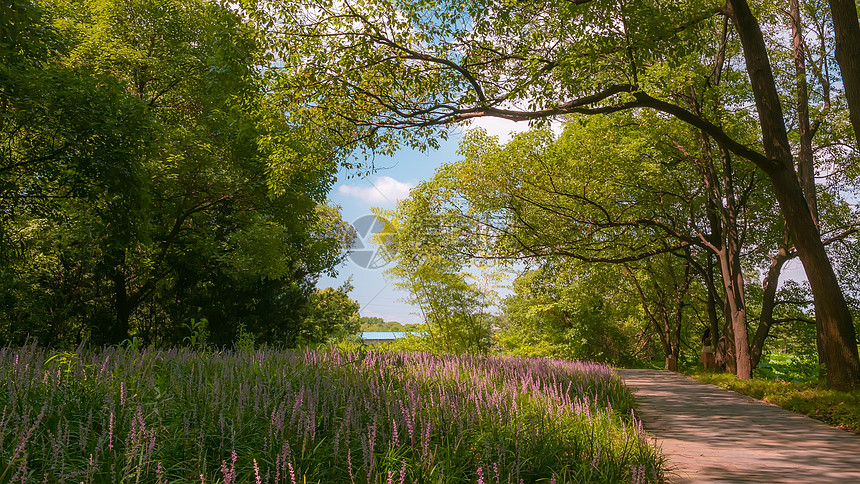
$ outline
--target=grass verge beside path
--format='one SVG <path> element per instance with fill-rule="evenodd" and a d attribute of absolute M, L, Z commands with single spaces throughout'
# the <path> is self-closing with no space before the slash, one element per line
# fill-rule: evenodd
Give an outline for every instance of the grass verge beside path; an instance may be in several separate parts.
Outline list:
<path fill-rule="evenodd" d="M 822 383 L 795 383 L 778 380 L 755 378 L 751 380 L 739 380 L 732 374 L 703 372 L 690 373 L 691 377 L 699 381 L 712 384 L 761 400 L 778 405 L 785 409 L 798 412 L 836 427 L 860 434 L 860 390 L 845 392 L 826 389 Z"/>

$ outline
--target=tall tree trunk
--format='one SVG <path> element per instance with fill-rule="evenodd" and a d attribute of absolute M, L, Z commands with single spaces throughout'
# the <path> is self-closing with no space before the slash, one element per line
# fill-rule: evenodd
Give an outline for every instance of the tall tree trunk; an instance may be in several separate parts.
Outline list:
<path fill-rule="evenodd" d="M 763 351 L 764 344 L 774 323 L 774 313 L 776 302 L 776 295 L 782 268 L 786 262 L 790 259 L 788 252 L 788 234 L 784 233 L 783 239 L 779 249 L 776 255 L 772 257 L 768 272 L 763 281 L 763 290 L 761 314 L 758 326 L 752 342 L 751 353 L 751 364 L 753 368 L 757 367 L 760 361 Z"/>
<path fill-rule="evenodd" d="M 828 386 L 842 390 L 852 388 L 860 383 L 860 359 L 858 355 L 856 335 L 850 312 L 827 254 L 819 232 L 813 221 L 793 170 L 786 169 L 781 173 L 775 174 L 774 189 L 806 273 L 813 293 L 820 344 L 820 356 L 826 366 Z"/>
<path fill-rule="evenodd" d="M 673 318 L 674 324 L 672 340 L 673 352 L 673 360 L 676 366 L 675 370 L 677 370 L 677 362 L 680 354 L 681 336 L 681 329 L 683 325 L 683 309 L 685 305 L 684 300 L 689 291 L 689 288 L 693 278 L 691 270 L 692 266 L 691 260 L 692 256 L 688 248 L 686 255 L 683 277 L 679 288 L 677 282 L 673 277 L 674 294 L 675 293 Z M 669 315 L 666 310 L 667 320 Z"/>
<path fill-rule="evenodd" d="M 733 374 L 737 374 L 737 362 L 736 353 L 734 347 L 735 343 L 733 326 L 734 320 L 732 316 L 732 310 L 729 306 L 728 299 L 730 297 L 727 293 L 724 300 L 724 310 L 723 308 L 724 317 L 723 336 L 720 340 L 722 343 L 720 350 L 722 352 L 727 371 Z"/>
<path fill-rule="evenodd" d="M 742 379 L 750 379 L 751 373 L 750 358 L 745 299 L 745 291 L 741 263 L 741 245 L 737 222 L 737 205 L 734 186 L 734 177 L 731 155 L 725 150 L 720 151 L 723 178 L 720 184 L 714 164 L 714 158 L 712 146 L 706 134 L 702 133 L 701 141 L 705 159 L 698 164 L 708 193 L 708 216 L 711 232 L 705 243 L 718 260 L 724 298 L 724 314 L 726 318 L 725 341 L 723 360 L 726 364 L 727 369 Z M 717 346 L 719 332 L 715 332 L 712 340 Z"/>
<path fill-rule="evenodd" d="M 727 341 L 727 365 L 739 379 L 751 379 L 751 365 L 749 341 L 747 326 L 745 301 L 742 287 L 743 283 L 738 254 L 730 254 L 736 247 L 727 248 L 717 257 L 720 263 L 721 279 L 725 291 L 726 325 L 725 333 Z M 732 359 L 734 364 L 728 365 Z"/>
<path fill-rule="evenodd" d="M 672 341 L 673 342 L 672 349 L 672 359 L 671 361 L 674 366 L 670 371 L 677 371 L 678 367 L 678 362 L 680 351 L 680 346 L 681 330 L 682 324 L 676 321 L 676 325 L 673 332 Z"/>
<path fill-rule="evenodd" d="M 677 371 L 677 349 L 673 342 L 673 333 L 669 323 L 668 310 L 662 298 L 658 298 L 656 311 L 658 313 L 654 317 L 654 323 L 657 328 L 660 336 L 665 357 L 665 370 L 672 371 Z M 645 304 L 643 299 L 643 305 Z"/>
<path fill-rule="evenodd" d="M 707 305 L 706 303 L 712 344 L 715 356 L 717 351 L 718 342 L 720 337 L 719 321 L 716 309 L 717 305 L 717 296 L 714 281 L 714 272 L 713 255 L 708 252 L 706 264 L 706 271 Z"/>
<path fill-rule="evenodd" d="M 729 0 L 728 5 L 743 46 L 744 54 L 760 121 L 764 149 L 771 162 L 761 167 L 770 178 L 788 229 L 805 269 L 815 300 L 816 315 L 820 318 L 818 329 L 822 342 L 823 354 L 827 367 L 827 383 L 832 388 L 852 388 L 860 383 L 860 358 L 858 354 L 856 336 L 848 307 L 799 183 L 794 166 L 779 100 L 762 33 L 745 0 Z"/>
<path fill-rule="evenodd" d="M 750 379 L 752 375 L 748 329 L 746 316 L 745 291 L 741 261 L 741 245 L 737 221 L 737 206 L 734 188 L 734 181 L 731 157 L 727 151 L 721 149 L 721 157 L 724 165 L 725 229 L 725 248 L 724 252 L 725 260 L 720 263 L 723 270 L 723 280 L 726 285 L 727 293 L 727 300 L 732 311 L 731 315 L 734 334 L 734 346 L 736 362 L 736 376 L 740 379 Z"/>
<path fill-rule="evenodd" d="M 800 140 L 797 161 L 799 180 L 808 204 L 810 212 L 816 224 L 818 224 L 817 195 L 815 181 L 815 175 L 812 142 L 814 133 L 810 126 L 809 111 L 809 100 L 804 46 L 799 5 L 799 0 L 789 0 L 795 67 L 797 98 L 796 103 L 796 110 L 798 126 L 798 132 Z"/>
<path fill-rule="evenodd" d="M 814 222 L 818 225 L 819 221 L 817 206 L 817 195 L 812 144 L 814 132 L 810 125 L 809 114 L 809 101 L 803 37 L 799 0 L 789 0 L 790 9 L 789 14 L 791 20 L 797 95 L 796 110 L 798 126 L 799 144 L 797 163 L 798 178 Z M 820 367 L 826 367 L 825 352 L 823 347 L 822 334 L 817 331 L 816 340 Z M 821 326 L 820 318 L 816 312 L 816 326 Z"/>
<path fill-rule="evenodd" d="M 649 299 L 645 294 L 642 285 L 629 265 L 623 264 L 622 266 L 627 276 L 631 281 L 639 294 L 643 309 L 648 319 L 652 322 L 659 337 L 664 356 L 665 366 L 665 370 L 672 371 L 677 371 L 677 358 L 679 351 L 678 345 L 673 346 L 672 341 L 673 333 L 669 323 L 667 302 L 659 291 L 657 295 L 657 302 L 652 306 L 648 304 Z"/>
<path fill-rule="evenodd" d="M 836 48 L 835 55 L 842 74 L 842 82 L 849 108 L 849 117 L 860 149 L 860 27 L 855 0 L 829 0 L 835 33 Z"/>

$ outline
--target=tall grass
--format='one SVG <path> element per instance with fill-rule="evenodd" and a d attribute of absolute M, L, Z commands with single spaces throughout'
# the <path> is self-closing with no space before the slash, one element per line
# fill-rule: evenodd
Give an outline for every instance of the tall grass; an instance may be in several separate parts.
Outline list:
<path fill-rule="evenodd" d="M 148 483 L 185 482 L 222 483 L 408 483 L 655 482 L 661 474 L 660 460 L 631 411 L 631 395 L 608 366 L 555 360 L 468 356 L 438 356 L 422 353 L 311 351 L 274 351 L 203 353 L 181 348 L 163 351 L 110 349 L 55 354 L 32 346 L 0 349 L 0 482 Z"/>

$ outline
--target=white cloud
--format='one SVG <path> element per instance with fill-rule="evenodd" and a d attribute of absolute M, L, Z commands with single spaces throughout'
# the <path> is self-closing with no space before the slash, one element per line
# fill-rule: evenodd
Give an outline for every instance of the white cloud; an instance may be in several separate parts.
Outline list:
<path fill-rule="evenodd" d="M 504 143 L 510 140 L 513 135 L 528 130 L 529 126 L 528 122 L 515 122 L 507 119 L 488 117 L 480 117 L 482 118 L 473 119 L 466 129 L 482 128 L 486 130 L 489 135 L 498 137 L 500 142 Z"/>
<path fill-rule="evenodd" d="M 507 119 L 490 117 L 480 117 L 472 120 L 470 124 L 466 127 L 466 130 L 477 128 L 482 128 L 486 130 L 489 135 L 497 137 L 501 143 L 506 143 L 515 135 L 526 131 L 530 128 L 529 123 L 525 121 L 512 121 Z M 563 123 L 554 119 L 550 124 L 550 126 L 553 132 L 558 136 L 563 130 Z"/>
<path fill-rule="evenodd" d="M 412 183 L 402 182 L 387 176 L 378 176 L 373 180 L 365 179 L 369 186 L 346 185 L 340 185 L 338 188 L 338 193 L 365 201 L 371 204 L 394 204 L 396 201 L 407 197 L 410 189 L 414 187 Z"/>

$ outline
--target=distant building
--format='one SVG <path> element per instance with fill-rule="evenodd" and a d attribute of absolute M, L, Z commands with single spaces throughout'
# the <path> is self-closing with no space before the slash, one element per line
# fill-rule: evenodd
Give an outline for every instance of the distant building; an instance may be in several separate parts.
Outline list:
<path fill-rule="evenodd" d="M 398 339 L 402 339 L 411 333 L 403 332 L 362 332 L 362 339 L 365 344 L 372 345 L 384 343 L 391 343 Z"/>

